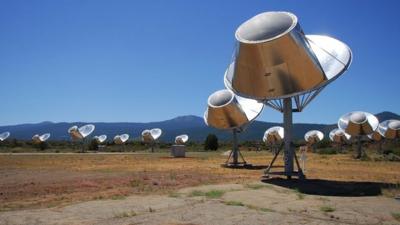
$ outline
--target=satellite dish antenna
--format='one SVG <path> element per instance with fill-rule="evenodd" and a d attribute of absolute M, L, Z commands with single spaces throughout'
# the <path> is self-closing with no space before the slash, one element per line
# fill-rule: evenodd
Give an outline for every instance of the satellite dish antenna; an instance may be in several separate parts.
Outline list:
<path fill-rule="evenodd" d="M 323 140 L 324 136 L 324 135 L 321 131 L 317 130 L 310 130 L 305 134 L 304 138 L 308 145 L 312 147 L 313 148 L 313 152 L 315 152 L 315 147 L 316 143 L 317 143 Z"/>
<path fill-rule="evenodd" d="M 101 135 L 99 136 L 94 136 L 94 138 L 97 142 L 98 144 L 102 144 L 107 140 L 107 136 L 105 135 Z"/>
<path fill-rule="evenodd" d="M 33 142 L 36 144 L 42 143 L 47 141 L 50 137 L 50 133 L 46 133 L 42 135 L 39 135 L 37 134 L 32 137 Z"/>
<path fill-rule="evenodd" d="M 285 172 L 274 173 L 278 175 L 285 175 L 289 178 L 295 175 L 305 178 L 292 147 L 292 113 L 301 111 L 320 93 L 322 89 L 346 71 L 350 65 L 352 57 L 351 49 L 342 42 L 331 37 L 318 35 L 305 35 L 295 15 L 288 12 L 266 12 L 257 15 L 240 25 L 235 34 L 238 43 L 232 62 L 228 67 L 225 73 L 224 80 L 225 86 L 236 94 L 245 97 L 257 100 L 283 113 L 283 120 L 285 133 L 284 144 Z M 299 171 L 294 172 L 294 158 Z"/>
<path fill-rule="evenodd" d="M 147 129 L 142 132 L 142 141 L 150 145 L 151 147 L 151 152 L 154 152 L 154 146 L 156 142 L 160 137 L 162 134 L 162 130 L 159 128 L 154 128 L 150 130 Z"/>
<path fill-rule="evenodd" d="M 343 144 L 350 140 L 351 136 L 343 131 L 337 128 L 335 128 L 329 133 L 329 137 L 332 142 L 336 143 L 338 147 L 340 152 L 342 152 L 342 148 Z"/>
<path fill-rule="evenodd" d="M 380 135 L 387 139 L 396 139 L 400 138 L 400 120 L 387 120 L 382 122 L 381 122 L 378 127 L 378 131 Z"/>
<path fill-rule="evenodd" d="M 189 136 L 185 134 L 181 135 L 180 135 L 175 138 L 175 144 L 179 145 L 183 145 L 189 140 Z"/>
<path fill-rule="evenodd" d="M 10 136 L 10 132 L 4 132 L 0 134 L 0 142 L 4 141 L 5 140 Z"/>
<path fill-rule="evenodd" d="M 114 143 L 120 145 L 124 144 L 129 138 L 129 135 L 127 134 L 123 134 L 121 135 L 116 135 L 114 138 Z"/>
<path fill-rule="evenodd" d="M 238 146 L 237 133 L 242 132 L 261 112 L 263 108 L 263 104 L 251 99 L 244 98 L 236 95 L 231 91 L 226 89 L 223 89 L 215 92 L 208 97 L 208 107 L 204 115 L 204 120 L 207 125 L 219 129 L 233 131 L 233 148 L 224 165 L 228 167 L 249 166 L 240 152 Z M 239 163 L 239 154 L 243 161 Z M 232 162 L 229 161 L 232 157 Z"/>
<path fill-rule="evenodd" d="M 95 130 L 95 126 L 92 124 L 88 124 L 78 128 L 78 126 L 73 126 L 68 129 L 68 133 L 69 133 L 73 141 L 79 141 L 80 139 L 82 146 L 82 152 L 84 152 L 84 144 L 87 136 L 88 136 Z"/>
<path fill-rule="evenodd" d="M 279 126 L 275 126 L 266 130 L 264 134 L 263 139 L 264 143 L 270 147 L 274 155 L 274 157 L 265 171 L 265 173 L 269 173 L 269 172 L 272 167 L 272 166 L 280 152 L 282 148 L 284 139 L 284 128 Z"/>
<path fill-rule="evenodd" d="M 118 145 L 122 145 L 122 150 L 125 150 L 125 144 L 128 140 L 129 139 L 129 135 L 127 134 L 123 134 L 119 135 L 116 135 L 113 140 L 114 140 L 114 143 Z"/>
<path fill-rule="evenodd" d="M 338 127 L 349 135 L 354 136 L 357 140 L 357 154 L 356 158 L 361 158 L 365 153 L 362 149 L 362 145 L 361 141 L 362 137 L 373 133 L 378 128 L 379 122 L 377 118 L 373 115 L 371 113 L 359 111 L 355 111 L 346 114 L 341 117 L 338 122 Z"/>

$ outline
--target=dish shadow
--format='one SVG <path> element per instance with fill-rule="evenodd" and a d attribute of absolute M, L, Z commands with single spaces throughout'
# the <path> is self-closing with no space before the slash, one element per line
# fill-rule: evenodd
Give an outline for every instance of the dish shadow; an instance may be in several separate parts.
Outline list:
<path fill-rule="evenodd" d="M 271 178 L 262 180 L 262 182 L 296 190 L 302 193 L 314 195 L 333 196 L 355 197 L 370 196 L 377 196 L 382 194 L 382 188 L 388 188 L 396 186 L 395 184 L 374 182 L 345 181 L 326 180 L 318 179 L 306 179 L 302 180 L 296 179 L 292 179 L 290 180 L 282 178 Z"/>

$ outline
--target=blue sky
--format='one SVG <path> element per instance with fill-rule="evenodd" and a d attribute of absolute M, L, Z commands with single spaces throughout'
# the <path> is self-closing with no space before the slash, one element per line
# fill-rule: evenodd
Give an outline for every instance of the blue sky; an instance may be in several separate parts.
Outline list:
<path fill-rule="evenodd" d="M 400 106 L 398 98 L 400 80 L 398 67 L 400 62 L 400 28 L 398 16 L 400 1 L 288 1 L 250 0 L 198 1 L 191 0 L 169 1 L 150 1 L 52 0 L 26 1 L 14 0 L 6 1 L 0 0 L 0 92 L 1 100 L 0 125 L 49 121 L 121 121 L 136 122 L 157 121 L 190 114 L 201 116 L 205 109 L 208 95 L 223 87 L 223 74 L 230 61 L 235 41 L 234 32 L 241 23 L 253 16 L 264 11 L 281 10 L 293 12 L 297 15 L 304 31 L 308 34 L 325 34 L 338 38 L 350 46 L 354 55 L 353 62 L 348 72 L 330 85 L 301 113 L 294 114 L 294 122 L 335 123 L 340 116 L 348 111 L 361 110 L 377 113 L 386 110 L 400 113 Z M 282 122 L 282 115 L 267 107 L 258 120 Z"/>

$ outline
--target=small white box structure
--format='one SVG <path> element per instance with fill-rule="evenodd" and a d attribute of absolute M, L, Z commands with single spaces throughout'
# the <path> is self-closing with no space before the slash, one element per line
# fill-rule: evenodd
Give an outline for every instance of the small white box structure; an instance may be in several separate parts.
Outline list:
<path fill-rule="evenodd" d="M 171 156 L 176 158 L 179 157 L 185 157 L 185 151 L 186 153 L 185 145 L 172 145 L 171 150 Z"/>

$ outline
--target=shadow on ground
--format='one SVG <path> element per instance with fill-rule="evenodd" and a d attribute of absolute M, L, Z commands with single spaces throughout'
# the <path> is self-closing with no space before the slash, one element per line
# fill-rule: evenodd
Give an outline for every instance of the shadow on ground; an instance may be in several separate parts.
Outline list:
<path fill-rule="evenodd" d="M 293 179 L 289 180 L 281 178 L 272 178 L 263 180 L 262 182 L 279 186 L 292 189 L 295 189 L 302 193 L 314 195 L 335 196 L 362 197 L 360 196 L 376 196 L 382 194 L 382 188 L 389 188 L 397 185 L 394 184 L 373 182 L 342 181 L 327 180 L 315 179 L 304 179 L 306 180 Z"/>

